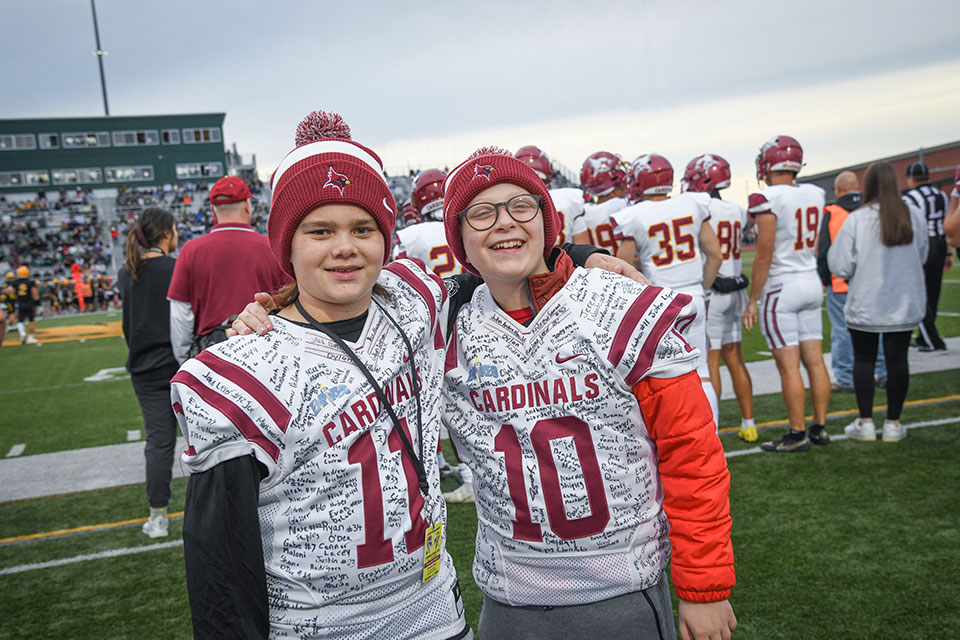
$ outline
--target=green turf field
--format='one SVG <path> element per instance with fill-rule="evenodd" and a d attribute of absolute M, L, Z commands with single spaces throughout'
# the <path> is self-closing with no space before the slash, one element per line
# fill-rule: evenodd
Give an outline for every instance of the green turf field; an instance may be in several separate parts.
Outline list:
<path fill-rule="evenodd" d="M 734 638 L 960 638 L 960 616 L 954 602 L 959 591 L 960 479 L 960 399 L 935 400 L 960 394 L 960 370 L 912 376 L 905 423 L 947 422 L 912 430 L 906 440 L 893 444 L 842 441 L 799 455 L 748 454 L 730 458 L 731 504 L 738 584 L 730 598 L 741 624 Z M 0 504 L 0 638 L 189 638 L 191 634 L 181 546 L 155 548 L 156 543 L 179 543 L 180 520 L 173 520 L 167 539 L 149 540 L 138 531 L 147 509 L 143 484 Z M 139 412 L 128 378 L 86 383 L 82 380 L 104 369 L 122 367 L 127 354 L 122 337 L 0 349 L 0 401 L 5 405 L 0 430 L 0 456 L 17 443 L 27 444 L 23 455 L 125 442 L 128 430 L 141 428 Z M 473 505 L 450 505 L 448 546 L 460 575 L 468 620 L 476 626 L 482 600 L 471 576 L 476 517 Z M 839 434 L 855 406 L 853 394 L 833 394 L 828 429 Z M 756 422 L 773 422 L 785 418 L 779 394 L 756 397 Z M 940 310 L 960 314 L 960 269 L 953 269 L 944 285 Z M 142 552 L 9 573 L 3 571 L 33 563 L 56 562 L 131 548 Z M 748 361 L 769 358 L 757 329 L 744 342 Z M 10 538 L 124 522 L 120 525 L 18 542 Z M 941 316 L 938 323 L 945 336 L 960 336 L 960 317 Z M 734 424 L 740 420 L 736 402 L 721 402 L 721 424 Z M 186 480 L 174 480 L 171 512 L 182 511 Z M 728 453 L 754 448 L 730 434 L 721 438 Z M 761 440 L 770 439 L 783 427 L 762 430 Z M 39 322 L 78 323 L 76 317 Z M 118 319 L 90 314 L 98 323 Z"/>

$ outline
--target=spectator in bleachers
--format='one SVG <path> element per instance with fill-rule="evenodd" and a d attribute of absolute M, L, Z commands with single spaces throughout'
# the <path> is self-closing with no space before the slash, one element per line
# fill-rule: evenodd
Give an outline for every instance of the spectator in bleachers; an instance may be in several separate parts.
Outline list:
<path fill-rule="evenodd" d="M 828 264 L 832 273 L 849 281 L 849 289 L 844 310 L 844 318 L 851 335 L 854 357 L 853 379 L 860 416 L 845 428 L 846 436 L 858 440 L 873 441 L 877 438 L 872 417 L 874 393 L 874 369 L 878 348 L 878 340 L 882 340 L 887 361 L 887 416 L 882 429 L 883 442 L 896 442 L 907 435 L 899 419 L 910 381 L 907 354 L 911 333 L 920 324 L 926 309 L 926 291 L 924 285 L 924 268 L 929 244 L 925 219 L 921 211 L 900 197 L 895 169 L 887 163 L 875 163 L 869 167 L 864 177 L 863 192 L 864 205 L 846 218 L 828 252 Z"/>

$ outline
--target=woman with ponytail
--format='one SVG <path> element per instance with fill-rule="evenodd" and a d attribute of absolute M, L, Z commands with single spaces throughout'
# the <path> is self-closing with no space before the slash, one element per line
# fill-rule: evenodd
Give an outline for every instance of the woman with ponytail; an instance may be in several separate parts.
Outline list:
<path fill-rule="evenodd" d="M 170 343 L 169 304 L 166 297 L 175 262 L 169 254 L 177 249 L 178 236 L 173 215 L 165 209 L 153 207 L 144 210 L 128 233 L 125 264 L 120 270 L 118 278 L 122 301 L 122 328 L 129 349 L 126 365 L 142 412 L 146 437 L 145 451 L 147 495 L 151 514 L 141 530 L 151 538 L 168 536 L 167 507 L 171 491 L 170 485 L 177 432 L 177 424 L 169 400 L 170 380 L 179 368 Z"/>
<path fill-rule="evenodd" d="M 845 428 L 846 436 L 857 440 L 876 441 L 876 433 L 872 417 L 874 390 L 873 370 L 878 350 L 878 341 L 882 338 L 887 364 L 887 414 L 882 431 L 883 442 L 896 442 L 907 435 L 899 416 L 907 393 L 909 377 L 907 354 L 911 332 L 920 324 L 926 308 L 926 293 L 923 267 L 928 251 L 928 238 L 924 214 L 901 198 L 895 170 L 888 163 L 875 163 L 867 169 L 863 183 L 863 206 L 848 216 L 827 253 L 831 273 L 849 281 L 849 291 L 844 310 L 844 317 L 851 334 L 854 356 L 854 386 L 860 416 Z"/>

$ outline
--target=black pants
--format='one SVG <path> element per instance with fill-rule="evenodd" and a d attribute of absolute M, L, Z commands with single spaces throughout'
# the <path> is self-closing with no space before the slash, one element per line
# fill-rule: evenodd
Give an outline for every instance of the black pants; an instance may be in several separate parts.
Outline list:
<path fill-rule="evenodd" d="M 880 333 L 866 332 L 850 328 L 854 357 L 854 386 L 860 418 L 872 418 L 872 410 L 874 398 L 874 370 L 878 349 L 878 338 L 882 338 L 887 368 L 887 418 L 891 420 L 899 420 L 909 383 L 909 369 L 907 357 L 911 331 Z"/>
<path fill-rule="evenodd" d="M 945 349 L 945 344 L 938 331 L 935 324 L 939 299 L 941 291 L 945 262 L 948 248 L 944 237 L 930 238 L 928 258 L 924 266 L 924 270 L 927 299 L 927 306 L 926 313 L 922 321 L 917 339 L 918 345 L 928 345 L 936 349 Z"/>
<path fill-rule="evenodd" d="M 168 506 L 171 493 L 170 487 L 178 427 L 171 405 L 170 396 L 170 380 L 176 372 L 177 368 L 173 367 L 160 378 L 152 373 L 148 376 L 138 375 L 131 376 L 133 387 L 141 409 L 146 436 L 146 443 L 144 453 L 146 461 L 146 486 L 149 505 L 155 508 Z"/>

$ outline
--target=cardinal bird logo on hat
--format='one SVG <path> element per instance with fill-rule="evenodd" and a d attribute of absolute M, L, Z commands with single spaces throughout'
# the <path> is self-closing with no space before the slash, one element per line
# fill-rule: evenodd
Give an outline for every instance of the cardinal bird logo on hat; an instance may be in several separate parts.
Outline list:
<path fill-rule="evenodd" d="M 341 196 L 343 195 L 344 187 L 352 183 L 347 176 L 336 171 L 330 166 L 328 170 L 328 177 L 327 181 L 323 186 L 323 188 L 332 186 L 338 190 Z"/>
<path fill-rule="evenodd" d="M 494 171 L 494 167 L 491 165 L 482 165 L 474 164 L 474 175 L 471 181 L 479 177 L 481 177 L 488 181 L 490 180 L 490 174 Z"/>

